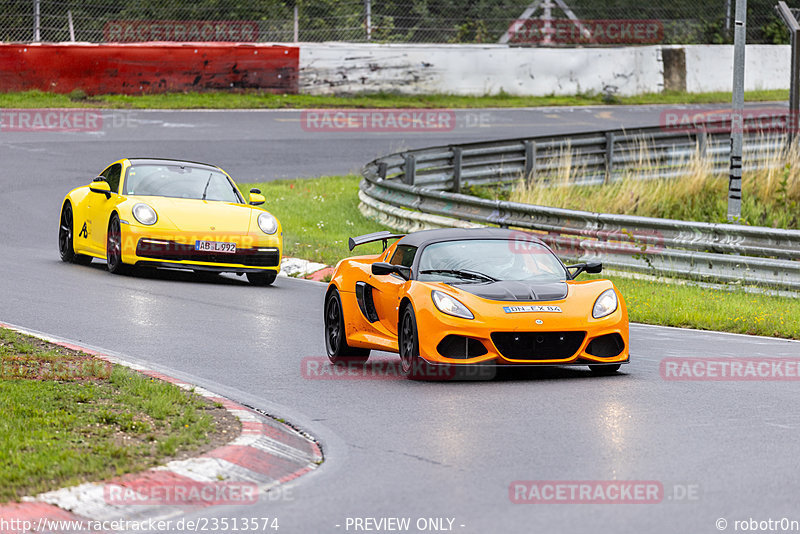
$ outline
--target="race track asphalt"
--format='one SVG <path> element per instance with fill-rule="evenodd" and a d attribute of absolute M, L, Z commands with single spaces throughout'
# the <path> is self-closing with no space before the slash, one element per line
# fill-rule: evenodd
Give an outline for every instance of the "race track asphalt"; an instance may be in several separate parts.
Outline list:
<path fill-rule="evenodd" d="M 403 380 L 315 379 L 302 371 L 303 358 L 324 358 L 321 311 L 325 285 L 281 277 L 272 288 L 255 288 L 233 275 L 202 282 L 189 273 L 164 272 L 134 276 L 111 276 L 97 259 L 90 267 L 63 264 L 57 256 L 57 232 L 60 203 L 67 190 L 88 183 L 107 163 L 124 156 L 170 157 L 213 162 L 225 168 L 240 182 L 352 172 L 374 157 L 404 148 L 540 134 L 657 124 L 662 107 L 457 111 L 461 126 L 448 133 L 321 133 L 302 130 L 299 111 L 215 112 L 109 111 L 99 132 L 0 132 L 0 320 L 114 351 L 292 422 L 320 440 L 327 460 L 318 470 L 293 482 L 275 499 L 248 506 L 205 509 L 203 517 L 278 517 L 282 532 L 347 532 L 347 518 L 410 517 L 413 528 L 418 518 L 454 518 L 453 531 L 467 533 L 516 532 L 716 532 L 716 520 L 759 519 L 800 519 L 797 444 L 800 421 L 796 381 L 680 382 L 663 380 L 658 369 L 662 358 L 704 356 L 799 357 L 800 345 L 796 342 L 638 325 L 631 327 L 631 362 L 618 376 L 595 378 L 585 368 L 540 370 L 502 377 L 491 382 L 419 383 Z M 659 481 L 665 490 L 659 504 L 513 504 L 509 497 L 510 484 L 519 480 Z M 375 354 L 377 364 L 393 361 L 394 355 Z"/>

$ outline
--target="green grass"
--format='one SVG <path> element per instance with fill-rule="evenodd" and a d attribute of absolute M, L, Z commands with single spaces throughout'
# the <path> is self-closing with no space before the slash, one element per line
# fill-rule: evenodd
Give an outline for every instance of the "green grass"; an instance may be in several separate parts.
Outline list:
<path fill-rule="evenodd" d="M 628 304 L 630 320 L 634 322 L 800 339 L 800 299 L 748 293 L 741 289 L 731 291 L 708 289 L 691 285 L 670 284 L 659 281 L 642 280 L 613 275 L 608 277 L 620 288 Z M 361 215 L 357 207 L 358 175 L 282 181 L 246 185 L 241 188 L 248 191 L 251 186 L 258 186 L 267 198 L 266 208 L 280 219 L 284 229 L 285 254 L 333 265 L 339 260 L 351 255 L 346 246 L 347 237 L 387 229 Z M 378 243 L 359 247 L 353 254 L 378 253 L 381 247 Z"/>
<path fill-rule="evenodd" d="M 104 95 L 88 96 L 82 91 L 74 91 L 69 94 L 44 93 L 38 90 L 18 93 L 0 93 L 0 108 L 42 108 L 87 107 L 133 109 L 269 109 L 302 108 L 477 108 L 497 107 L 504 108 L 550 106 L 573 106 L 607 104 L 672 104 L 731 103 L 731 93 L 721 92 L 692 94 L 681 92 L 654 93 L 628 97 L 619 97 L 600 94 L 582 94 L 570 96 L 559 96 L 521 97 L 504 94 L 480 96 L 461 96 L 442 94 L 405 96 L 392 93 L 378 93 L 366 95 L 340 96 L 321 96 L 267 93 L 263 92 L 220 92 L 125 95 Z M 744 98 L 749 101 L 782 101 L 788 99 L 788 90 L 748 91 Z"/>
<path fill-rule="evenodd" d="M 202 399 L 173 385 L 146 377 L 123 367 L 110 365 L 83 354 L 47 344 L 5 329 L 0 329 L 0 503 L 82 482 L 99 480 L 152 467 L 181 451 L 190 451 L 207 442 L 215 427 L 213 417 L 204 413 L 206 405 Z"/>
<path fill-rule="evenodd" d="M 608 276 L 620 290 L 626 301 L 631 322 L 732 332 L 745 334 L 800 339 L 800 298 L 784 297 L 748 293 L 740 289 L 731 291 L 704 288 L 696 286 L 612 276 Z"/>
<path fill-rule="evenodd" d="M 551 167 L 560 169 L 549 176 L 540 173 L 530 184 L 520 180 L 506 198 L 518 202 L 577 210 L 590 209 L 597 212 L 715 223 L 727 222 L 727 201 L 728 175 L 714 172 L 711 158 L 703 156 L 697 151 L 689 157 L 672 164 L 670 170 L 679 174 L 678 178 L 645 180 L 640 179 L 641 172 L 649 173 L 658 167 L 651 144 L 643 141 L 634 155 L 636 160 L 621 170 L 620 175 L 609 184 L 577 186 L 569 184 L 585 173 L 585 169 L 573 163 L 569 154 L 565 152 L 554 157 Z M 800 151 L 795 144 L 769 150 L 763 156 L 768 168 L 743 172 L 742 182 L 742 201 L 740 223 L 751 225 L 795 229 L 800 228 Z M 474 188 L 478 196 L 507 195 L 509 190 Z"/>
<path fill-rule="evenodd" d="M 385 229 L 380 225 L 364 217 L 358 210 L 358 184 L 361 177 L 351 175 L 307 179 L 285 180 L 264 183 L 239 185 L 244 192 L 253 187 L 259 187 L 268 200 L 264 207 L 279 219 L 283 227 L 284 255 L 333 265 L 340 259 L 350 255 L 347 244 L 348 238 Z M 360 246 L 353 254 L 368 254 L 380 252 L 381 243 Z"/>

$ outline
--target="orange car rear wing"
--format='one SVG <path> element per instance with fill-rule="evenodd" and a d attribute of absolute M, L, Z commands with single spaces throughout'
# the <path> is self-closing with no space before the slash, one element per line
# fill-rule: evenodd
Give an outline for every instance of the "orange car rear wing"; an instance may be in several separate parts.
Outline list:
<path fill-rule="evenodd" d="M 386 231 L 381 231 L 373 233 L 367 234 L 355 237 L 350 237 L 348 242 L 349 250 L 352 251 L 357 246 L 367 243 L 378 241 L 383 241 L 383 250 L 386 250 L 388 244 L 388 240 L 393 239 L 401 238 L 405 236 L 405 234 L 396 234 Z"/>

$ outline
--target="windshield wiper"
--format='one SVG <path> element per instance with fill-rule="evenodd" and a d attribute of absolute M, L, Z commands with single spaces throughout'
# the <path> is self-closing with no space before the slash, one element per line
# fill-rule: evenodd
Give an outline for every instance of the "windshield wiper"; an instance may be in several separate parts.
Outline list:
<path fill-rule="evenodd" d="M 488 281 L 491 282 L 498 282 L 500 280 L 491 276 L 476 271 L 461 269 L 430 269 L 420 271 L 420 274 L 449 274 L 468 279 Z"/>
<path fill-rule="evenodd" d="M 211 180 L 213 176 L 213 172 L 211 173 L 210 173 L 209 177 L 205 186 L 204 191 L 202 196 L 202 200 L 205 201 L 206 199 L 207 190 L 210 184 Z"/>

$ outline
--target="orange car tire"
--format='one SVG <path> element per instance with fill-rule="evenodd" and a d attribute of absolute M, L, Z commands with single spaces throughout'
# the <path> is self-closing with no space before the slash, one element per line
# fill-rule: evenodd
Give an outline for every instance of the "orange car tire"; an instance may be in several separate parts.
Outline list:
<path fill-rule="evenodd" d="M 419 335 L 416 318 L 412 305 L 409 303 L 403 310 L 398 331 L 398 346 L 401 359 L 401 371 L 408 378 L 415 380 L 429 380 L 437 376 L 436 370 L 431 367 L 424 359 L 420 357 L 419 344 Z"/>
<path fill-rule="evenodd" d="M 614 364 L 612 365 L 589 365 L 591 372 L 596 375 L 602 376 L 606 376 L 615 374 L 620 368 L 622 364 Z"/>
<path fill-rule="evenodd" d="M 338 290 L 334 288 L 327 295 L 325 301 L 325 337 L 326 349 L 329 360 L 334 364 L 356 364 L 365 362 L 369 359 L 370 349 L 350 347 L 347 343 L 341 300 Z"/>

